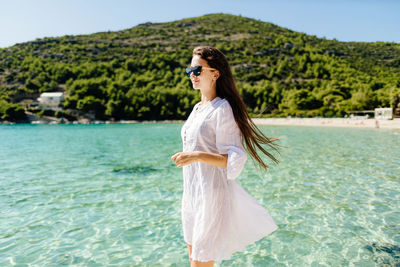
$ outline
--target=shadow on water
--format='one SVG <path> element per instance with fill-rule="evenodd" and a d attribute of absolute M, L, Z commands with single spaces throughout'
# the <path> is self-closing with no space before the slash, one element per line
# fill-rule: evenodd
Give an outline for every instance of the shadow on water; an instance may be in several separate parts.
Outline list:
<path fill-rule="evenodd" d="M 387 243 L 381 244 L 375 243 L 375 242 L 370 245 L 365 246 L 366 249 L 373 253 L 375 261 L 380 264 L 388 264 L 391 266 L 393 266 L 400 267 L 400 246 Z M 391 264 L 395 263 L 394 264 L 396 265 L 390 265 Z"/>
<path fill-rule="evenodd" d="M 127 174 L 134 174 L 147 175 L 151 173 L 159 171 L 159 169 L 151 167 L 151 166 L 138 165 L 136 166 L 131 166 L 121 167 L 117 167 L 113 168 L 112 172 L 116 173 Z"/>

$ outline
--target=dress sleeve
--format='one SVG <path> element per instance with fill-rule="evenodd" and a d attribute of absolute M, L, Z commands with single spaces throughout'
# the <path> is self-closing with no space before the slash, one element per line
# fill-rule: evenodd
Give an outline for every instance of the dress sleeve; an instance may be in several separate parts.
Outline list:
<path fill-rule="evenodd" d="M 234 179 L 238 177 L 242 171 L 244 167 L 245 163 L 247 159 L 247 155 L 242 143 L 241 133 L 235 121 L 233 113 L 231 107 L 227 101 L 221 105 L 217 110 L 216 137 L 216 146 L 219 154 L 228 154 L 227 169 L 227 179 Z"/>

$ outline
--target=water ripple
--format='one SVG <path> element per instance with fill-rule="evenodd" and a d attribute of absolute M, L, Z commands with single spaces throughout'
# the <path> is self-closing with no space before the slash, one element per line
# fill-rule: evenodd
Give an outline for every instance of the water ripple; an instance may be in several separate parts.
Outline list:
<path fill-rule="evenodd" d="M 186 247 L 182 237 L 180 217 L 180 203 L 182 191 L 182 171 L 171 163 L 170 156 L 181 150 L 180 135 L 181 124 L 144 124 L 116 125 L 26 125 L 0 126 L 0 140 L 8 140 L 0 144 L 0 266 L 24 265 L 41 266 L 60 266 L 64 265 L 85 266 L 188 266 Z M 400 265 L 400 195 L 400 141 L 398 132 L 390 130 L 301 127 L 261 127 L 268 136 L 285 136 L 281 140 L 283 147 L 280 165 L 272 165 L 267 174 L 261 174 L 249 160 L 238 182 L 271 213 L 280 228 L 271 235 L 248 247 L 244 253 L 236 253 L 230 261 L 225 261 L 216 266 L 394 266 Z"/>

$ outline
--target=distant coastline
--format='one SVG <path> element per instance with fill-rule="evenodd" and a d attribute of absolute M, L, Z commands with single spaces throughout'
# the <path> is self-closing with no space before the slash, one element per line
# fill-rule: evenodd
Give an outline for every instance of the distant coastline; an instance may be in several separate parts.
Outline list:
<path fill-rule="evenodd" d="M 343 127 L 366 128 L 400 129 L 400 118 L 396 118 L 391 120 L 386 120 L 341 118 L 295 118 L 288 117 L 284 118 L 252 118 L 254 122 L 258 125 L 294 126 L 305 126 L 328 127 Z M 93 121 L 85 120 L 81 120 L 70 122 L 48 121 L 33 121 L 29 124 L 116 124 L 124 124 L 147 123 L 184 123 L 186 120 L 131 120 L 109 121 L 103 121 L 97 120 Z M 4 121 L 0 123 L 4 125 L 11 124 L 15 124 L 17 123 Z"/>
<path fill-rule="evenodd" d="M 397 118 L 390 120 L 360 119 L 346 118 L 294 118 L 288 117 L 286 118 L 253 118 L 253 121 L 258 125 L 273 125 L 296 126 L 307 126 L 330 127 L 345 127 L 368 128 L 377 128 L 396 129 L 400 129 L 400 118 Z"/>
<path fill-rule="evenodd" d="M 6 121 L 0 122 L 0 124 L 6 125 L 15 124 L 67 124 L 65 125 L 72 124 L 76 124 L 74 125 L 81 124 L 127 124 L 148 123 L 182 123 L 186 121 L 184 120 L 117 120 L 113 121 L 109 120 L 104 121 L 100 120 L 93 120 L 93 121 L 85 119 L 74 121 L 66 121 L 64 122 L 59 120 L 53 119 L 55 120 L 44 120 L 28 121 L 20 123 Z"/>

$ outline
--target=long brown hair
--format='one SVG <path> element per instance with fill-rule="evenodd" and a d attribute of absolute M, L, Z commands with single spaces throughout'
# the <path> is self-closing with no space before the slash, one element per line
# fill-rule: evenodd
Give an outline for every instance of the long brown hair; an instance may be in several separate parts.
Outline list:
<path fill-rule="evenodd" d="M 216 69 L 221 73 L 216 83 L 216 90 L 217 96 L 224 98 L 228 101 L 232 109 L 235 120 L 242 134 L 242 140 L 251 156 L 259 165 L 267 170 L 268 166 L 257 153 L 257 149 L 258 149 L 276 163 L 279 161 L 261 145 L 266 145 L 278 153 L 277 144 L 273 143 L 278 138 L 268 138 L 262 133 L 251 119 L 246 109 L 245 104 L 240 95 L 236 87 L 232 73 L 228 62 L 224 54 L 219 50 L 210 46 L 200 46 L 193 49 L 193 56 L 197 55 L 208 62 L 209 66 Z"/>

